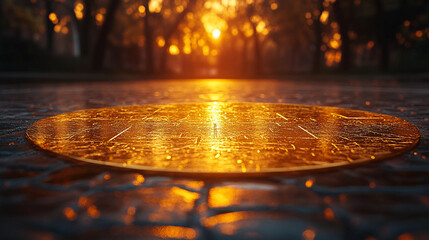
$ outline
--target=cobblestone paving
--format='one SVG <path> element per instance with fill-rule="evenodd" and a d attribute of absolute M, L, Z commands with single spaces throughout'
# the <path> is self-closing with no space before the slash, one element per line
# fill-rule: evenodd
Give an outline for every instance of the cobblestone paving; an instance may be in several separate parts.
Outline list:
<path fill-rule="evenodd" d="M 348 78 L 322 82 L 291 80 L 246 80 L 230 81 L 200 80 L 186 81 L 174 80 L 79 83 L 49 83 L 1 85 L 0 92 L 0 239 L 61 239 L 65 238 L 94 239 L 338 239 L 429 239 L 429 81 L 397 81 L 393 79 L 356 79 Z M 275 102 L 343 107 L 387 114 L 405 119 L 418 126 L 423 136 L 418 147 L 411 152 L 395 158 L 354 168 L 303 175 L 281 175 L 256 179 L 205 179 L 150 175 L 139 172 L 115 170 L 67 161 L 36 150 L 26 141 L 25 132 L 30 124 L 45 117 L 76 110 L 122 105 L 207 102 L 213 101 L 236 102 Z"/>

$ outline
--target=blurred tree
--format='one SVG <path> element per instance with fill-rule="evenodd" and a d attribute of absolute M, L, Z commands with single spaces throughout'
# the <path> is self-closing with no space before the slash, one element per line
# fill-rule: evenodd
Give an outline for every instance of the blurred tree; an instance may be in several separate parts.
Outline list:
<path fill-rule="evenodd" d="M 185 18 L 187 14 L 193 10 L 193 8 L 196 4 L 197 0 L 189 0 L 186 6 L 185 7 L 177 16 L 173 21 L 170 26 L 165 27 L 166 31 L 163 34 L 163 38 L 165 42 L 164 47 L 163 45 L 161 53 L 160 72 L 162 73 L 166 73 L 167 69 L 167 59 L 169 52 L 169 51 L 171 44 L 172 36 L 176 33 L 177 33 L 179 25 L 180 25 Z"/>
<path fill-rule="evenodd" d="M 296 1 L 294 0 L 286 0 L 275 2 L 274 8 L 271 13 L 267 13 L 265 17 L 270 24 L 269 33 L 265 38 L 271 39 L 275 44 L 275 48 L 273 59 L 271 65 L 276 66 L 275 72 L 290 72 L 307 70 L 311 70 L 315 64 L 313 60 L 316 48 L 317 48 L 316 37 L 314 26 L 318 20 L 317 16 L 321 13 L 317 13 L 317 0 Z"/>
<path fill-rule="evenodd" d="M 314 29 L 315 42 L 315 46 L 313 58 L 313 64 L 312 69 L 313 73 L 317 73 L 320 72 L 321 68 L 321 64 L 322 50 L 321 51 L 322 45 L 322 24 L 320 20 L 321 15 L 324 10 L 324 5 L 323 7 L 324 0 L 317 0 L 317 9 L 319 14 L 316 17 L 314 21 L 314 25 L 313 29 Z"/>
<path fill-rule="evenodd" d="M 0 1 L 0 35 L 4 32 L 2 31 L 4 28 L 4 22 L 3 18 L 4 16 L 3 11 L 4 13 L 4 9 L 3 5 L 4 5 L 3 1 Z M 1 41 L 1 37 L 0 39 Z"/>
<path fill-rule="evenodd" d="M 92 13 L 94 6 L 94 1 L 92 0 L 85 0 L 83 1 L 84 7 L 84 12 L 81 26 L 80 27 L 80 38 L 81 56 L 86 57 L 88 57 L 90 53 L 90 46 L 92 41 L 91 34 L 91 27 L 93 23 L 93 18 Z"/>
<path fill-rule="evenodd" d="M 391 59 L 392 43 L 396 40 L 400 26 L 407 22 L 407 26 L 412 20 L 416 23 L 422 20 L 421 15 L 428 11 L 429 1 L 420 1 L 400 0 L 387 2 L 380 0 L 374 0 L 374 4 L 376 9 L 375 18 L 378 48 L 380 48 L 379 67 L 382 71 L 388 70 Z"/>
<path fill-rule="evenodd" d="M 149 4 L 150 0 L 143 0 L 143 5 L 145 9 L 144 26 L 145 43 L 145 47 L 146 59 L 145 57 L 146 65 L 146 71 L 149 75 L 154 73 L 154 60 L 153 49 L 154 45 L 153 38 L 153 33 L 150 18 L 151 12 L 150 14 L 149 8 Z"/>
<path fill-rule="evenodd" d="M 70 16 L 71 22 L 70 20 L 70 25 L 72 37 L 73 51 L 73 56 L 76 57 L 80 57 L 82 52 L 81 47 L 81 33 L 79 25 L 79 20 L 78 20 L 74 11 L 75 0 L 68 0 L 64 2 L 61 2 L 66 10 L 67 16 Z"/>
<path fill-rule="evenodd" d="M 107 44 L 107 39 L 110 32 L 113 26 L 115 14 L 121 2 L 121 0 L 110 0 L 104 20 L 99 33 L 97 37 L 96 44 L 94 48 L 94 52 L 93 56 L 92 65 L 93 69 L 98 70 L 100 70 L 103 66 Z"/>
<path fill-rule="evenodd" d="M 389 60 L 389 43 L 387 34 L 386 23 L 386 14 L 384 5 L 382 1 L 383 0 L 374 0 L 375 5 L 376 9 L 375 20 L 376 23 L 377 43 L 381 50 L 380 64 L 380 69 L 384 71 L 388 70 Z"/>
<path fill-rule="evenodd" d="M 42 13 L 45 8 L 44 1 L 41 1 L 40 4 L 34 4 L 28 1 L 20 0 L 1 0 L 2 20 L 0 31 L 0 70 L 11 70 L 15 71 L 28 69 L 35 61 L 41 62 L 37 57 L 44 58 L 43 53 L 45 53 L 46 49 L 41 50 L 41 45 L 44 48 L 46 43 L 43 36 L 45 29 L 44 19 Z"/>
<path fill-rule="evenodd" d="M 340 68 L 344 71 L 350 70 L 351 66 L 351 45 L 349 33 L 350 29 L 350 24 L 353 20 L 351 18 L 352 14 L 350 14 L 353 10 L 353 4 L 352 0 L 345 0 L 341 1 L 335 1 L 333 4 L 333 10 L 336 18 L 339 25 L 339 31 L 341 35 L 342 42 L 341 47 L 341 56 L 342 56 L 340 64 Z"/>
<path fill-rule="evenodd" d="M 256 9 L 255 2 L 253 4 L 249 4 L 247 8 L 247 17 L 249 22 L 252 29 L 253 35 L 252 33 L 253 41 L 254 61 L 254 70 L 256 75 L 261 75 L 262 73 L 262 56 L 261 51 L 260 42 L 257 29 L 257 20 L 254 18 Z"/>
<path fill-rule="evenodd" d="M 0 60 L 3 67 L 12 62 L 17 66 L 44 65 L 39 59 L 48 59 L 45 65 L 52 65 L 49 59 L 55 61 L 64 56 L 99 69 L 104 65 L 114 69 L 164 73 L 168 72 L 211 75 L 218 74 L 240 74 L 253 75 L 302 71 L 321 72 L 329 69 L 345 71 L 379 66 L 379 71 L 386 71 L 392 66 L 405 62 L 413 69 L 419 64 L 424 66 L 425 53 L 429 47 L 429 17 L 428 1 L 417 0 L 211 0 L 15 0 L 0 0 L 1 50 L 1 59 L 14 58 L 15 61 Z M 91 59 L 90 63 L 70 56 L 79 56 Z M 53 56 L 46 58 L 42 55 L 48 53 Z M 30 49 L 40 48 L 36 53 Z"/>
<path fill-rule="evenodd" d="M 53 0 L 45 0 L 45 18 L 46 38 L 46 47 L 49 53 L 53 54 L 54 42 L 54 24 L 52 21 L 52 19 L 54 19 L 53 14 L 55 14 L 53 10 Z"/>

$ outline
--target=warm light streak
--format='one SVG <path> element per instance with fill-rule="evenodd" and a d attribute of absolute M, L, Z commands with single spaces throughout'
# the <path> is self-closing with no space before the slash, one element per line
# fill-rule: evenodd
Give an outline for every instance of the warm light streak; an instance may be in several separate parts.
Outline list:
<path fill-rule="evenodd" d="M 341 42 L 337 40 L 333 39 L 329 42 L 329 46 L 334 49 L 339 49 L 341 45 Z"/>
<path fill-rule="evenodd" d="M 423 31 L 419 30 L 417 31 L 416 31 L 415 35 L 416 33 L 416 37 L 421 38 L 423 35 Z"/>
<path fill-rule="evenodd" d="M 329 12 L 325 10 L 325 11 L 322 12 L 320 16 L 320 22 L 324 23 L 325 24 L 327 23 L 329 16 Z"/>
<path fill-rule="evenodd" d="M 171 189 L 172 193 L 173 193 L 177 195 L 182 197 L 182 201 L 184 201 L 187 203 L 192 203 L 197 199 L 198 199 L 200 195 L 197 193 L 191 192 L 181 188 L 177 187 L 174 187 Z"/>
<path fill-rule="evenodd" d="M 136 178 L 133 182 L 134 185 L 137 186 L 141 185 L 145 180 L 145 179 L 142 175 L 138 174 L 136 177 Z"/>
<path fill-rule="evenodd" d="M 203 51 L 203 55 L 206 56 L 208 56 L 210 53 L 210 48 L 208 46 L 204 46 L 202 50 Z"/>
<path fill-rule="evenodd" d="M 336 63 L 340 63 L 342 58 L 342 54 L 341 51 L 337 51 L 335 55 L 335 61 Z"/>
<path fill-rule="evenodd" d="M 164 47 L 165 45 L 165 41 L 163 37 L 158 37 L 156 40 L 157 43 L 159 47 Z"/>
<path fill-rule="evenodd" d="M 246 22 L 242 27 L 242 31 L 243 31 L 246 37 L 249 37 L 253 35 L 253 30 L 250 24 L 251 23 Z"/>
<path fill-rule="evenodd" d="M 404 21 L 404 25 L 405 27 L 409 27 L 411 23 L 409 20 L 405 20 L 407 21 Z"/>
<path fill-rule="evenodd" d="M 176 8 L 176 12 L 180 13 L 183 12 L 184 8 L 183 5 L 178 5 Z"/>
<path fill-rule="evenodd" d="M 341 34 L 337 33 L 334 33 L 333 37 L 334 39 L 339 41 L 341 38 Z"/>
<path fill-rule="evenodd" d="M 314 183 L 314 179 L 309 179 L 305 182 L 305 186 L 308 188 L 311 188 L 312 187 Z"/>
<path fill-rule="evenodd" d="M 102 24 L 104 20 L 104 15 L 101 13 L 97 13 L 95 17 L 97 25 L 100 25 L 98 26 L 102 25 Z"/>
<path fill-rule="evenodd" d="M 227 224 L 236 222 L 250 217 L 255 214 L 245 212 L 234 212 L 230 213 L 226 213 L 207 218 L 203 220 L 203 225 L 207 227 L 212 227 L 217 225 L 218 224 Z"/>
<path fill-rule="evenodd" d="M 198 41 L 198 45 L 201 47 L 205 45 L 205 40 L 203 39 L 199 39 Z"/>
<path fill-rule="evenodd" d="M 302 233 L 302 235 L 304 239 L 305 240 L 312 240 L 314 239 L 316 235 L 314 230 L 308 229 L 306 230 Z"/>
<path fill-rule="evenodd" d="M 226 21 L 213 12 L 211 12 L 206 14 L 201 18 L 205 31 L 215 39 L 219 38 L 222 31 L 226 29 L 228 25 L 227 25 Z"/>
<path fill-rule="evenodd" d="M 146 10 L 144 6 L 142 5 L 141 4 L 138 8 L 138 10 L 141 14 L 145 13 L 145 9 Z"/>
<path fill-rule="evenodd" d="M 58 33 L 59 32 L 61 31 L 61 26 L 59 25 L 55 25 L 54 27 L 54 31 Z"/>
<path fill-rule="evenodd" d="M 185 45 L 183 49 L 183 52 L 186 54 L 190 54 L 192 51 L 191 46 L 187 45 Z"/>
<path fill-rule="evenodd" d="M 58 23 L 58 19 L 56 14 L 54 13 L 50 13 L 49 15 L 49 19 L 50 19 L 52 23 L 57 24 Z"/>
<path fill-rule="evenodd" d="M 80 207 L 84 207 L 88 206 L 90 202 L 88 198 L 86 197 L 80 197 L 78 200 L 78 206 Z"/>
<path fill-rule="evenodd" d="M 326 208 L 324 211 L 324 213 L 325 219 L 329 220 L 333 220 L 335 217 L 335 215 L 332 209 L 330 208 Z"/>
<path fill-rule="evenodd" d="M 135 215 L 136 211 L 136 208 L 134 206 L 130 206 L 127 210 L 127 214 L 131 216 Z"/>
<path fill-rule="evenodd" d="M 171 45 L 169 48 L 169 53 L 172 55 L 178 55 L 180 54 L 180 50 L 177 45 Z"/>
<path fill-rule="evenodd" d="M 61 33 L 65 35 L 69 33 L 69 29 L 67 27 L 63 27 L 61 30 Z"/>
<path fill-rule="evenodd" d="M 95 205 L 92 205 L 88 207 L 87 211 L 88 215 L 92 218 L 96 218 L 100 217 L 100 213 L 98 209 Z"/>
<path fill-rule="evenodd" d="M 210 190 L 209 195 L 209 206 L 212 207 L 218 208 L 219 207 L 224 207 L 229 206 L 233 204 L 236 204 L 237 196 L 238 195 L 240 194 L 240 190 L 236 188 L 231 186 L 232 187 L 226 187 L 214 188 Z"/>
<path fill-rule="evenodd" d="M 79 3 L 76 3 L 74 10 L 74 12 L 76 16 L 77 19 L 80 20 L 83 18 L 83 14 L 84 6 L 81 2 L 77 2 Z"/>
<path fill-rule="evenodd" d="M 270 8 L 273 10 L 277 10 L 278 8 L 278 4 L 274 2 L 270 4 Z"/>
<path fill-rule="evenodd" d="M 133 13 L 134 9 L 131 7 L 130 7 L 126 9 L 126 13 L 127 15 L 131 15 Z"/>
<path fill-rule="evenodd" d="M 220 37 L 221 33 L 219 29 L 215 29 L 214 31 L 213 29 L 212 36 L 214 39 L 218 39 Z"/>
<path fill-rule="evenodd" d="M 342 56 L 341 51 L 334 50 L 330 50 L 330 51 L 325 52 L 325 56 L 326 66 L 328 66 L 329 67 L 334 65 L 334 63 L 340 63 L 342 58 Z"/>
<path fill-rule="evenodd" d="M 197 233 L 194 229 L 185 227 L 173 226 L 155 226 L 157 227 L 153 227 L 153 231 L 152 234 L 157 237 L 165 239 L 194 239 L 197 237 Z"/>
<path fill-rule="evenodd" d="M 171 17 L 172 11 L 171 9 L 164 9 L 166 10 L 162 11 L 162 15 L 166 18 L 168 18 L 170 15 Z"/>
<path fill-rule="evenodd" d="M 72 208 L 68 207 L 66 207 L 65 209 L 64 207 L 63 213 L 66 217 L 68 219 L 71 221 L 75 220 L 77 218 L 77 214 L 76 213 Z"/>
<path fill-rule="evenodd" d="M 409 233 L 404 233 L 400 235 L 397 239 L 398 240 L 415 240 L 415 238 Z"/>
<path fill-rule="evenodd" d="M 264 21 L 259 21 L 256 27 L 257 32 L 261 33 L 264 29 L 265 29 L 266 25 Z"/>
<path fill-rule="evenodd" d="M 158 13 L 161 12 L 162 8 L 163 0 L 153 0 L 149 1 L 149 11 L 152 12 Z"/>

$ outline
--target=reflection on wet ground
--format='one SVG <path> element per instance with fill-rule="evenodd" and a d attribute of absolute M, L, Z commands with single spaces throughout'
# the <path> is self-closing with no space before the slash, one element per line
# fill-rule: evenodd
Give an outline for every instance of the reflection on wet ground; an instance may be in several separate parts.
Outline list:
<path fill-rule="evenodd" d="M 296 239 L 427 239 L 429 235 L 429 173 L 428 144 L 429 116 L 428 103 L 429 83 L 408 81 L 345 78 L 329 82 L 256 80 L 231 81 L 227 80 L 118 82 L 52 84 L 5 85 L 0 88 L 0 234 L 2 239 L 54 239 L 58 238 L 151 239 L 284 239 L 284 235 Z M 400 117 L 414 124 L 421 130 L 422 139 L 415 150 L 388 160 L 340 170 L 296 176 L 279 176 L 256 179 L 234 179 L 222 178 L 200 179 L 150 175 L 132 171 L 118 171 L 85 164 L 77 164 L 36 150 L 26 140 L 25 131 L 33 123 L 43 118 L 83 109 L 129 105 L 216 102 L 288 103 L 340 107 L 363 110 Z"/>
<path fill-rule="evenodd" d="M 257 103 L 213 103 L 149 105 L 92 109 L 63 114 L 38 121 L 27 130 L 27 137 L 38 146 L 45 150 L 75 159 L 92 163 L 126 168 L 175 173 L 239 173 L 243 175 L 262 173 L 307 171 L 317 169 L 349 165 L 394 156 L 409 150 L 417 144 L 420 134 L 415 126 L 403 120 L 382 114 L 330 107 L 320 107 L 301 105 Z"/>

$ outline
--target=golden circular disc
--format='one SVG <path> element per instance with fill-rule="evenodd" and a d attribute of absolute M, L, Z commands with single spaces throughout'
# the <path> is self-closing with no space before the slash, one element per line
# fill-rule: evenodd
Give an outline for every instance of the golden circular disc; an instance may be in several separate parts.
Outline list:
<path fill-rule="evenodd" d="M 215 175 L 223 174 L 256 176 L 277 173 L 291 173 L 347 166 L 396 156 L 412 149 L 419 142 L 420 132 L 416 126 L 404 120 L 391 116 L 362 111 L 330 107 L 282 104 L 258 103 L 208 103 L 129 106 L 92 109 L 67 113 L 43 119 L 30 126 L 27 131 L 27 138 L 40 148 L 67 158 L 95 164 L 124 168 L 167 173 Z"/>

